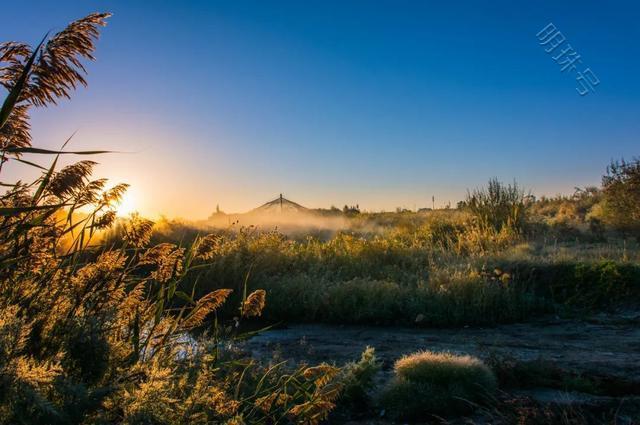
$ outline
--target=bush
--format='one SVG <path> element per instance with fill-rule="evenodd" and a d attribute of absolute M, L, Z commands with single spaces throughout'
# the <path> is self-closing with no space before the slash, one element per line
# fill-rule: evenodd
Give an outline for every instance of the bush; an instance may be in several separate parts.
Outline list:
<path fill-rule="evenodd" d="M 588 220 L 589 230 L 594 240 L 598 242 L 602 242 L 606 241 L 605 232 L 605 226 L 602 220 L 596 217 L 590 217 Z"/>
<path fill-rule="evenodd" d="M 612 227 L 626 235 L 633 235 L 640 238 L 640 159 L 636 158 L 630 162 L 623 161 L 617 162 L 612 162 L 607 169 L 607 174 L 603 177 L 602 182 L 604 197 L 604 218 Z"/>
<path fill-rule="evenodd" d="M 551 235 L 555 236 L 556 239 L 562 241 L 573 241 L 580 240 L 582 234 L 579 229 L 569 222 L 564 220 L 559 220 L 553 222 L 550 227 Z"/>
<path fill-rule="evenodd" d="M 361 410 L 367 407 L 370 401 L 369 393 L 374 388 L 374 378 L 381 368 L 381 364 L 377 360 L 375 353 L 375 349 L 371 347 L 366 347 L 365 351 L 363 352 L 359 361 L 346 364 L 343 369 L 345 375 L 343 392 L 341 399 L 341 405 L 352 409 Z"/>
<path fill-rule="evenodd" d="M 385 389 L 381 397 L 381 402 L 390 412 L 391 416 L 399 419 L 412 420 L 423 420 L 429 415 L 449 414 L 469 410 L 474 403 L 481 402 L 485 396 L 495 391 L 497 386 L 494 374 L 481 360 L 468 355 L 460 356 L 448 353 L 438 353 L 427 351 L 423 351 L 403 357 L 396 362 L 394 369 L 395 375 Z"/>
<path fill-rule="evenodd" d="M 491 179 L 488 184 L 487 188 L 477 189 L 472 192 L 468 193 L 466 201 L 461 205 L 465 208 L 476 218 L 480 227 L 484 229 L 491 228 L 496 231 L 499 231 L 506 227 L 518 232 L 523 231 L 526 221 L 526 203 L 527 197 L 523 189 L 518 186 L 516 182 L 506 185 L 495 179 Z"/>

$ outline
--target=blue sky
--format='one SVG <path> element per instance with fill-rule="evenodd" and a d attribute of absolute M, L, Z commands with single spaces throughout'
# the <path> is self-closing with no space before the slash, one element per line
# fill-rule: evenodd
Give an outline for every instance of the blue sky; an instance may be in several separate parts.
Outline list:
<path fill-rule="evenodd" d="M 96 10 L 114 13 L 98 44 L 97 61 L 89 65 L 89 88 L 79 90 L 72 101 L 34 115 L 35 145 L 57 147 L 75 130 L 74 148 L 107 148 L 135 152 L 102 157 L 96 174 L 132 184 L 132 203 L 144 213 L 197 218 L 206 216 L 218 202 L 225 211 L 243 211 L 283 193 L 292 200 L 313 207 L 358 203 L 367 210 L 428 206 L 433 194 L 438 205 L 463 199 L 466 189 L 479 186 L 494 176 L 506 181 L 514 179 L 537 194 L 570 193 L 575 186 L 596 185 L 610 159 L 638 155 L 640 120 L 640 5 L 636 2 L 478 2 L 357 1 L 347 2 L 85 1 L 24 1 L 3 5 L 0 40 L 38 41 L 45 31 L 62 29 L 67 22 Z M 574 72 L 563 72 L 535 35 L 551 21 L 583 59 L 577 70 L 592 69 L 600 81 L 594 92 L 579 96 Z M 12 167 L 8 172 L 20 177 L 21 170 Z"/>

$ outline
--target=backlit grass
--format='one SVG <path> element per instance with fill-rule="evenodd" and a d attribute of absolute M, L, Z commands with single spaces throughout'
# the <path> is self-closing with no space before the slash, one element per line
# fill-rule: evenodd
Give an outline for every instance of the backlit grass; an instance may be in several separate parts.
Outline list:
<path fill-rule="evenodd" d="M 382 393 L 381 402 L 390 412 L 391 416 L 401 419 L 418 420 L 426 420 L 432 415 L 450 414 L 455 413 L 459 414 L 474 409 L 476 403 L 480 402 L 496 390 L 496 379 L 491 370 L 479 359 L 469 356 L 459 356 L 450 353 L 423 351 L 402 357 L 394 365 L 394 376 Z"/>

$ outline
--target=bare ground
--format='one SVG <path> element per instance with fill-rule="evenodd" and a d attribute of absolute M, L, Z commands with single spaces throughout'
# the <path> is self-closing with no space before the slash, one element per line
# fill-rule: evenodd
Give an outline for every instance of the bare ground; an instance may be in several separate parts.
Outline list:
<path fill-rule="evenodd" d="M 504 325 L 487 328 L 428 329 L 399 327 L 333 326 L 313 324 L 288 326 L 280 329 L 265 331 L 246 342 L 244 348 L 259 358 L 265 359 L 275 355 L 282 358 L 311 363 L 332 362 L 338 364 L 357 359 L 366 346 L 374 347 L 378 356 L 386 365 L 390 365 L 402 355 L 420 350 L 447 351 L 462 354 L 471 354 L 484 358 L 491 354 L 505 355 L 523 361 L 541 359 L 553 362 L 562 368 L 592 374 L 618 377 L 640 382 L 640 311 L 612 314 L 602 314 L 584 319 L 571 319 L 549 318 L 528 323 Z"/>
<path fill-rule="evenodd" d="M 293 325 L 263 332 L 244 343 L 243 349 L 249 351 L 255 358 L 280 360 L 284 359 L 312 364 L 326 362 L 338 364 L 356 360 L 366 346 L 374 346 L 378 358 L 383 362 L 383 370 L 378 379 L 382 384 L 391 374 L 394 361 L 403 355 L 420 350 L 448 351 L 460 354 L 469 354 L 484 358 L 491 356 L 505 357 L 518 361 L 544 360 L 561 369 L 580 375 L 620 381 L 626 383 L 621 393 L 610 395 L 597 395 L 563 391 L 556 388 L 509 389 L 513 397 L 524 397 L 540 404 L 597 405 L 617 409 L 624 404 L 632 410 L 631 416 L 619 416 L 615 423 L 637 423 L 640 406 L 640 311 L 628 311 L 612 314 L 601 314 L 579 319 L 547 318 L 526 323 L 480 328 L 433 329 L 398 327 L 334 326 L 313 324 Z M 380 420 L 365 420 L 356 423 L 388 423 Z M 494 423 L 490 420 L 477 423 Z"/>

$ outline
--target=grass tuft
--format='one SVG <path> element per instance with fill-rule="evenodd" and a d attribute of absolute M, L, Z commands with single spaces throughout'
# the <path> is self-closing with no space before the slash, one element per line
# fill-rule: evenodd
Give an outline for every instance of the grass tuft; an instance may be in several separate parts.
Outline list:
<path fill-rule="evenodd" d="M 444 352 L 440 353 L 423 351 L 402 357 L 395 363 L 394 376 L 381 395 L 381 402 L 389 411 L 393 418 L 407 420 L 423 420 L 432 415 L 459 413 L 471 410 L 477 403 L 482 402 L 485 396 L 494 392 L 497 386 L 496 379 L 493 373 L 481 360 L 467 355 L 461 356 Z"/>

